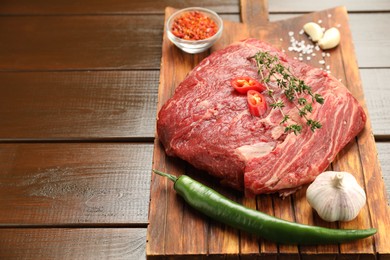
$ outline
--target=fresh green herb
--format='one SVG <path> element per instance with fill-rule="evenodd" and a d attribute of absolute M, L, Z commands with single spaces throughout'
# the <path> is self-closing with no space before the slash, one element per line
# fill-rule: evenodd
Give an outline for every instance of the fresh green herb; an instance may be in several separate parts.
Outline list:
<path fill-rule="evenodd" d="M 261 77 L 263 82 L 267 89 L 266 92 L 275 102 L 269 105 L 275 109 L 279 109 L 283 117 L 281 124 L 287 123 L 291 116 L 284 114 L 283 108 L 285 105 L 282 100 L 276 100 L 273 89 L 272 91 L 269 86 L 271 79 L 275 79 L 276 84 L 284 94 L 288 101 L 294 104 L 294 106 L 298 111 L 299 116 L 305 119 L 307 124 L 313 132 L 317 129 L 321 128 L 323 126 L 317 121 L 309 118 L 308 114 L 312 112 L 313 108 L 313 102 L 316 102 L 320 104 L 324 104 L 324 99 L 320 94 L 312 93 L 311 87 L 305 84 L 304 81 L 295 77 L 288 68 L 281 64 L 278 57 L 274 56 L 267 52 L 258 52 L 252 57 L 256 62 L 258 69 L 258 73 Z M 301 133 L 303 126 L 298 124 L 290 124 L 285 127 L 285 132 L 294 132 L 295 135 Z M 310 95 L 312 99 L 310 103 L 303 95 Z"/>

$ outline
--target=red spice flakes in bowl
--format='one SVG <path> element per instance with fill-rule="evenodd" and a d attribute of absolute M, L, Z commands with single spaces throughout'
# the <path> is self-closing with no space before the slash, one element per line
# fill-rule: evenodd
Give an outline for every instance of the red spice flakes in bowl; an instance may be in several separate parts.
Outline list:
<path fill-rule="evenodd" d="M 218 30 L 218 26 L 217 26 L 216 22 L 209 17 L 202 13 L 198 11 L 189 11 L 176 18 L 173 22 L 171 30 L 174 35 L 182 39 L 189 40 L 201 40 L 206 39 L 216 34 Z"/>
<path fill-rule="evenodd" d="M 179 48 L 185 52 L 193 54 L 203 52 L 209 48 L 221 37 L 223 29 L 223 21 L 219 15 L 213 11 L 205 8 L 197 7 L 191 7 L 179 10 L 178 10 L 169 17 L 166 24 L 166 29 L 169 40 Z"/>

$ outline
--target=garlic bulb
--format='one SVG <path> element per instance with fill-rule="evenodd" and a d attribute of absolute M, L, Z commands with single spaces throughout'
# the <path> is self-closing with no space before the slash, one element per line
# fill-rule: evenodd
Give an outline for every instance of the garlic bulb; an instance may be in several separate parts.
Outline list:
<path fill-rule="evenodd" d="M 317 212 L 320 217 L 325 220 L 330 222 L 337 221 L 350 221 L 356 217 L 366 202 L 366 195 L 363 189 L 359 185 L 353 175 L 347 172 L 340 172 L 328 171 L 320 174 L 308 188 L 306 194 L 307 199 L 309 203 Z"/>

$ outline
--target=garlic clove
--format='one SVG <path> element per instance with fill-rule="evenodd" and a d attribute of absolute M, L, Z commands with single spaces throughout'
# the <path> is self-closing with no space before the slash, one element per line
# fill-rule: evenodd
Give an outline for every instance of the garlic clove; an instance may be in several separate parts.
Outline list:
<path fill-rule="evenodd" d="M 349 221 L 357 217 L 361 209 L 366 204 L 366 196 L 364 190 L 359 185 L 352 174 L 345 172 L 339 172 L 330 171 L 320 174 L 308 188 L 306 194 L 307 199 L 309 203 L 317 212 L 320 217 L 325 220 L 330 222 L 337 221 Z"/>
<path fill-rule="evenodd" d="M 304 30 L 306 34 L 308 34 L 313 42 L 316 42 L 320 40 L 323 36 L 323 31 L 321 27 L 316 23 L 312 22 L 308 22 L 310 23 L 306 23 L 303 27 L 303 31 Z"/>
<path fill-rule="evenodd" d="M 337 46 L 340 42 L 340 33 L 338 29 L 334 27 L 331 28 L 327 30 L 326 30 L 323 36 L 318 42 L 319 47 L 323 50 L 325 50 L 333 48 Z"/>

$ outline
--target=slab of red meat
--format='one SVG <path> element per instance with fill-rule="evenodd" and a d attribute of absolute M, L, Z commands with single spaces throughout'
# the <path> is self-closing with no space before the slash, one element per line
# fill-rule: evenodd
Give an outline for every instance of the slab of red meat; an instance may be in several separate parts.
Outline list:
<path fill-rule="evenodd" d="M 256 39 L 248 39 L 229 46 L 210 55 L 194 68 L 177 88 L 173 96 L 159 111 L 157 125 L 157 133 L 168 155 L 176 156 L 221 179 L 222 183 L 238 189 L 243 189 L 249 194 L 257 194 L 278 192 L 282 195 L 288 195 L 304 184 L 311 182 L 319 174 L 324 171 L 343 147 L 363 129 L 367 117 L 362 108 L 348 90 L 336 78 L 306 64 L 290 58 L 272 46 Z M 301 134 L 284 133 L 284 126 L 280 125 L 282 116 L 279 110 L 269 108 L 263 118 L 252 116 L 248 109 L 246 96 L 236 92 L 230 84 L 232 78 L 243 76 L 259 78 L 254 60 L 247 59 L 259 51 L 267 51 L 279 57 L 283 65 L 290 68 L 292 73 L 312 88 L 313 92 L 321 94 L 325 100 L 323 105 L 314 102 L 311 117 L 322 124 L 322 128 L 313 132 L 305 126 Z M 270 88 L 274 89 L 276 99 L 282 98 L 286 106 L 283 111 L 291 116 L 294 123 L 305 124 L 292 104 L 286 100 L 277 86 L 271 82 Z M 274 102 L 267 97 L 268 104 Z"/>

